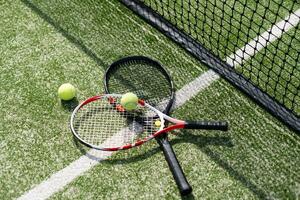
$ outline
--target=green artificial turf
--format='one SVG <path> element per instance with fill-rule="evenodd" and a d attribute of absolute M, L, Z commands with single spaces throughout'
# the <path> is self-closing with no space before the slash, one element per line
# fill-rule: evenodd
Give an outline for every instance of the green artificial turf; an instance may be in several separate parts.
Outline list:
<path fill-rule="evenodd" d="M 299 138 L 296 134 L 290 131 L 279 122 L 252 102 L 248 100 L 240 93 L 223 81 L 221 81 L 206 89 L 182 107 L 172 113 L 179 118 L 187 118 L 195 120 L 204 118 L 229 120 L 231 130 L 227 133 L 222 133 L 215 131 L 177 131 L 179 135 L 171 137 L 171 141 L 188 179 L 193 187 L 193 195 L 185 199 L 295 199 L 299 186 L 299 157 L 297 156 L 300 152 Z M 180 199 L 166 165 L 159 153 L 154 142 L 141 147 L 137 150 L 132 150 L 128 153 L 119 153 L 95 167 L 91 171 L 80 177 L 69 185 L 61 192 L 54 195 L 52 199 L 80 199 L 86 196 L 91 198 L 110 199 L 126 198 L 131 199 L 135 196 L 144 199 Z"/>
<path fill-rule="evenodd" d="M 192 81 L 207 69 L 181 49 L 133 14 L 118 1 L 66 1 L 24 1 L 1 1 L 0 12 L 0 93 L 1 97 L 0 122 L 0 199 L 15 199 L 79 158 L 85 152 L 75 144 L 68 126 L 70 112 L 75 104 L 87 97 L 104 92 L 102 79 L 104 71 L 115 59 L 130 55 L 146 55 L 158 60 L 168 69 L 174 80 L 177 89 Z M 183 199 L 296 199 L 299 190 L 300 170 L 298 165 L 300 149 L 299 137 L 223 80 L 219 80 L 172 113 L 175 117 L 186 119 L 221 119 L 230 121 L 230 131 L 226 133 L 201 131 L 177 131 L 178 136 L 171 136 L 171 141 L 189 181 L 194 189 L 193 195 Z M 155 140 L 139 148 L 118 153 L 86 172 L 49 199 L 181 199 L 175 183 L 162 154 Z M 57 87 L 68 81 L 77 87 L 77 100 L 68 103 L 60 101 L 57 96 Z"/>
<path fill-rule="evenodd" d="M 171 73 L 187 75 L 177 78 L 177 86 L 180 87 L 194 78 L 202 71 L 195 60 L 191 60 L 181 49 L 173 44 L 168 44 L 173 48 L 167 48 L 162 54 L 156 49 L 165 49 L 166 39 L 160 39 L 150 30 L 133 22 L 131 18 L 122 12 L 114 9 L 117 8 L 109 2 L 95 4 L 95 15 L 105 12 L 115 14 L 109 15 L 103 15 L 103 19 L 99 21 L 94 21 L 90 13 L 79 11 L 83 2 L 78 1 L 79 6 L 72 9 L 72 2 L 48 2 L 47 8 L 69 6 L 70 9 L 63 12 L 55 9 L 57 16 L 39 8 L 44 4 L 34 4 L 26 1 L 20 2 L 8 1 L 1 4 L 1 38 L 1 62 L 0 74 L 1 80 L 1 133 L 1 147 L 0 196 L 5 199 L 16 198 L 37 184 L 48 178 L 55 172 L 63 168 L 82 155 L 74 143 L 68 125 L 71 105 L 62 102 L 58 99 L 57 90 L 62 83 L 69 82 L 76 86 L 78 101 L 103 92 L 103 73 L 110 63 L 116 59 L 127 55 L 142 54 L 157 58 L 168 67 Z M 112 25 L 108 28 L 112 16 L 121 27 Z M 107 30 L 96 30 L 96 34 L 90 31 L 95 27 L 102 28 L 107 26 Z M 132 26 L 127 29 L 122 18 L 126 19 Z M 194 69 L 194 73 L 185 72 L 185 66 Z M 78 27 L 85 22 L 86 26 L 78 31 Z M 176 54 L 178 51 L 183 53 L 179 58 Z M 77 15 L 86 13 L 85 17 Z M 117 2 L 116 6 L 122 7 Z"/>

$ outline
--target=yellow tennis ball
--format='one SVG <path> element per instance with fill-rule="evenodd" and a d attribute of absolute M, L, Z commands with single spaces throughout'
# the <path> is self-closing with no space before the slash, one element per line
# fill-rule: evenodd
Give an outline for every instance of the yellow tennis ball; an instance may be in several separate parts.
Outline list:
<path fill-rule="evenodd" d="M 65 100 L 70 100 L 74 98 L 76 94 L 76 90 L 74 86 L 73 85 L 69 83 L 64 83 L 66 84 L 63 84 L 59 87 L 58 92 L 58 97 L 59 95 L 60 99 Z"/>
<path fill-rule="evenodd" d="M 130 111 L 136 109 L 136 108 L 138 104 L 138 98 L 136 94 L 130 92 L 128 93 L 127 93 L 123 95 L 122 96 L 121 100 L 121 104 L 126 110 Z"/>
<path fill-rule="evenodd" d="M 161 121 L 160 120 L 156 120 L 155 122 L 155 126 L 158 127 L 162 126 L 161 125 Z"/>

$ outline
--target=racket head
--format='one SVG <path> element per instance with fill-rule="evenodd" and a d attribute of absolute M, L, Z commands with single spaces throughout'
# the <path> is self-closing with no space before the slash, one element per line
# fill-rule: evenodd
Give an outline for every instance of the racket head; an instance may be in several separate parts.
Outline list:
<path fill-rule="evenodd" d="M 111 94 L 115 93 L 120 94 L 131 92 L 135 93 L 140 99 L 144 99 L 151 105 L 160 111 L 166 114 L 169 114 L 174 101 L 175 96 L 174 85 L 169 73 L 165 69 L 159 62 L 147 57 L 143 56 L 129 56 L 118 60 L 111 64 L 105 73 L 104 78 L 104 85 L 106 94 Z"/>
<path fill-rule="evenodd" d="M 132 148 L 133 147 L 138 146 L 154 138 L 156 133 L 164 129 L 164 114 L 159 111 L 142 100 L 140 100 L 136 109 L 132 111 L 128 112 L 121 106 L 120 102 L 122 95 L 112 94 L 106 94 L 104 95 L 91 97 L 80 104 L 75 108 L 71 116 L 70 123 L 70 127 L 73 134 L 80 142 L 89 147 L 100 150 L 107 151 L 114 151 Z M 155 122 L 159 121 L 159 127 Z M 157 117 L 152 116 L 159 116 Z"/>
<path fill-rule="evenodd" d="M 142 98 L 165 114 L 169 115 L 174 101 L 175 95 L 174 84 L 169 74 L 160 63 L 144 56 L 131 56 L 119 60 L 113 63 L 106 71 L 104 78 L 105 93 L 118 93 L 120 94 L 130 92 L 139 93 L 135 91 L 143 91 L 149 94 L 146 96 L 139 96 Z M 164 153 L 165 158 L 176 182 L 181 194 L 188 194 L 193 190 L 187 181 L 170 143 L 167 138 L 167 134 L 161 134 L 156 139 L 161 148 Z M 159 89 L 155 90 L 152 89 L 162 85 L 166 86 L 160 90 L 164 91 L 162 94 Z M 127 75 L 129 71 L 134 71 L 134 79 Z M 169 100 L 161 106 L 161 102 L 165 99 Z M 120 77 L 119 83 L 115 81 Z M 140 66 L 143 70 L 137 70 Z"/>

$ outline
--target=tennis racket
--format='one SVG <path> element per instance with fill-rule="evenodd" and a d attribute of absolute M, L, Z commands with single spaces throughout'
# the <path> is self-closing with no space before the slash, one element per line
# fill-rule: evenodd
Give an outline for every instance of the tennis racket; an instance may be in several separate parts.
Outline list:
<path fill-rule="evenodd" d="M 227 122 L 203 121 L 195 122 L 176 119 L 166 115 L 143 100 L 139 100 L 137 108 L 133 111 L 128 112 L 121 106 L 120 101 L 123 95 L 113 94 L 107 94 L 103 95 L 91 97 L 80 104 L 75 108 L 71 116 L 71 121 L 70 125 L 72 132 L 77 139 L 84 144 L 95 149 L 106 151 L 115 151 L 128 149 L 139 146 L 158 136 L 176 129 L 194 129 L 217 130 L 226 131 L 228 130 L 228 126 Z M 172 125 L 165 127 L 166 121 L 172 123 Z"/>
<path fill-rule="evenodd" d="M 128 92 L 132 92 L 136 94 L 141 98 L 145 100 L 159 110 L 168 115 L 173 104 L 175 95 L 173 82 L 169 74 L 158 61 L 142 56 L 130 56 L 118 60 L 110 65 L 105 74 L 104 79 L 105 92 L 108 94 L 112 93 L 123 94 Z M 164 154 L 166 160 L 181 194 L 186 195 L 192 192 L 192 188 L 188 182 L 180 165 L 173 149 L 168 139 L 167 134 L 163 134 L 160 136 L 155 138 Z"/>

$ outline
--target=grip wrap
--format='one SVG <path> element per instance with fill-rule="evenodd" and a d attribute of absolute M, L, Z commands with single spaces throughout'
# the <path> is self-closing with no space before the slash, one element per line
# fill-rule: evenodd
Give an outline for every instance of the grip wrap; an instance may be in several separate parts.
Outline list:
<path fill-rule="evenodd" d="M 227 131 L 228 129 L 228 123 L 224 121 L 196 121 L 198 122 L 190 121 L 186 121 L 186 123 L 184 127 L 186 129 L 197 129 L 212 130 L 216 130 Z"/>
<path fill-rule="evenodd" d="M 177 159 L 172 147 L 166 137 L 164 135 L 156 139 L 160 145 L 160 146 L 163 151 L 165 158 L 168 164 L 176 183 L 181 195 L 184 196 L 189 194 L 192 192 L 192 188 L 188 182 Z"/>

